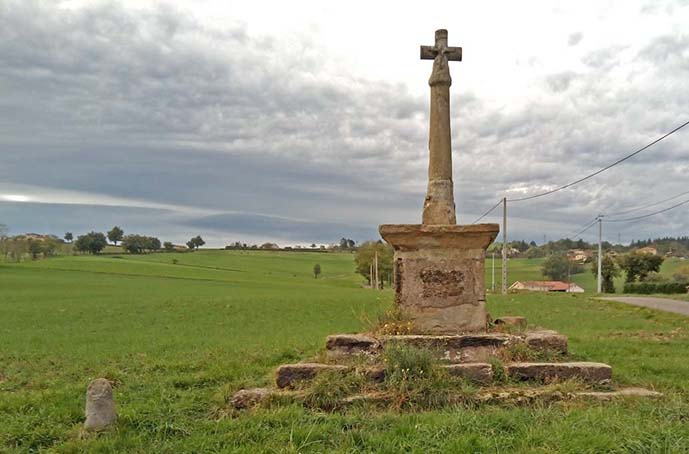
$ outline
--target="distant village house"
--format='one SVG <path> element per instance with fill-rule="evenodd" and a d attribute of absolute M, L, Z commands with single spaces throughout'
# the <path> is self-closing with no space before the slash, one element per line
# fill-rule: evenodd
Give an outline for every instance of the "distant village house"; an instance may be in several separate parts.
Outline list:
<path fill-rule="evenodd" d="M 559 281 L 515 281 L 508 289 L 513 290 L 540 291 L 549 292 L 558 292 L 579 293 L 583 293 L 584 289 L 575 283 Z"/>

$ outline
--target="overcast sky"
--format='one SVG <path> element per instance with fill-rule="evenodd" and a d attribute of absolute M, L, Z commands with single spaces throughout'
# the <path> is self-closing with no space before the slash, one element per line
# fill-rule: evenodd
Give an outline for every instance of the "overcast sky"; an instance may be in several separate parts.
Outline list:
<path fill-rule="evenodd" d="M 449 2 L 73 1 L 0 0 L 0 223 L 9 225 L 11 233 L 81 233 L 121 225 L 127 233 L 149 234 L 180 243 L 199 233 L 212 245 L 271 240 L 283 244 L 336 242 L 343 236 L 361 240 L 376 238 L 378 223 L 419 223 L 426 182 L 430 61 L 419 60 L 419 45 L 432 45 L 435 28 L 448 28 L 450 45 L 463 46 L 463 62 L 451 62 L 454 175 L 458 223 L 470 223 L 501 198 L 529 195 L 559 186 L 609 164 L 689 120 L 689 0 L 530 2 L 495 1 Z M 510 207 L 510 238 L 541 241 L 573 233 L 600 213 L 610 214 L 649 204 L 689 190 L 689 126 L 636 157 L 572 189 Z M 612 241 L 689 233 L 689 204 L 675 210 L 637 222 L 605 225 L 605 237 Z M 637 214 L 642 214 L 685 200 L 680 198 Z M 498 209 L 485 221 L 498 223 Z M 593 240 L 595 228 L 582 236 Z"/>

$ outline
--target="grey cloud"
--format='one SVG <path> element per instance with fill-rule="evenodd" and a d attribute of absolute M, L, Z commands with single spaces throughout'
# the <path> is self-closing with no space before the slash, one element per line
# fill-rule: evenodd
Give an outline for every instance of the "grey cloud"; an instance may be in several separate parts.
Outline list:
<path fill-rule="evenodd" d="M 577 74 L 572 71 L 568 71 L 560 73 L 554 74 L 547 77 L 546 82 L 550 89 L 555 92 L 561 92 L 567 90 L 572 82 L 577 78 Z"/>
<path fill-rule="evenodd" d="M 653 40 L 638 53 L 640 57 L 656 64 L 664 64 L 668 63 L 681 65 L 684 64 L 684 69 L 689 69 L 689 65 L 686 60 L 689 60 L 689 33 L 682 35 L 669 35 L 661 36 Z"/>
<path fill-rule="evenodd" d="M 311 222 L 257 215 L 245 214 L 221 214 L 190 220 L 187 225 L 197 228 L 216 230 L 223 232 L 231 231 L 241 235 L 251 235 L 261 237 L 279 237 L 291 242 L 334 242 L 344 236 L 353 238 L 359 241 L 377 237 L 377 228 L 373 225 L 363 226 L 325 222 Z"/>
<path fill-rule="evenodd" d="M 583 37 L 583 33 L 581 32 L 577 32 L 570 34 L 568 38 L 568 45 L 571 46 L 576 46 L 581 41 Z"/>
<path fill-rule="evenodd" d="M 608 70 L 619 64 L 619 53 L 626 47 L 622 46 L 613 46 L 607 48 L 601 49 L 591 52 L 582 58 L 583 63 L 593 68 Z"/>

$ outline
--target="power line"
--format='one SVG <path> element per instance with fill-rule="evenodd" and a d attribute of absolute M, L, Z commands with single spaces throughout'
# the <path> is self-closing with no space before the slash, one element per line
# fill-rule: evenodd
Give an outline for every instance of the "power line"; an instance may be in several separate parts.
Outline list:
<path fill-rule="evenodd" d="M 607 215 L 611 216 L 616 216 L 629 213 L 659 205 L 687 194 L 689 194 L 689 190 L 663 200 L 645 205 L 631 209 L 613 213 Z"/>
<path fill-rule="evenodd" d="M 488 215 L 500 205 L 503 201 L 501 198 L 493 207 L 492 207 L 482 215 L 474 221 L 473 220 L 472 224 L 475 224 L 484 218 Z"/>
<path fill-rule="evenodd" d="M 595 225 L 598 221 L 599 217 L 594 218 L 591 222 L 587 224 L 579 231 L 578 232 L 571 235 L 574 239 L 575 238 L 588 230 Z M 569 238 L 570 234 L 566 234 L 568 235 L 565 235 L 565 238 Z"/>
<path fill-rule="evenodd" d="M 642 219 L 666 212 L 683 205 L 689 203 L 689 198 L 679 203 L 661 210 L 647 214 L 639 216 L 629 218 L 621 219 L 607 219 L 603 222 L 624 222 Z"/>
<path fill-rule="evenodd" d="M 681 125 L 641 148 L 632 153 L 593 173 L 567 184 L 551 190 L 531 196 L 514 199 L 509 199 L 510 202 L 517 202 L 529 200 L 537 198 L 557 192 L 575 185 L 591 178 L 625 161 L 633 157 L 678 131 L 689 124 L 689 120 Z"/>

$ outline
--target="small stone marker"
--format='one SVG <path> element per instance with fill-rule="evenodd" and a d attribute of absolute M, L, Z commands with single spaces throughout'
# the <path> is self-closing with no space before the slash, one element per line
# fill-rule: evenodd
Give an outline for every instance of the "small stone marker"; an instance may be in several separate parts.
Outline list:
<path fill-rule="evenodd" d="M 104 378 L 99 378 L 92 381 L 87 388 L 85 409 L 86 419 L 83 426 L 86 431 L 92 431 L 96 432 L 106 430 L 115 424 L 117 418 L 112 387 L 109 381 Z"/>

